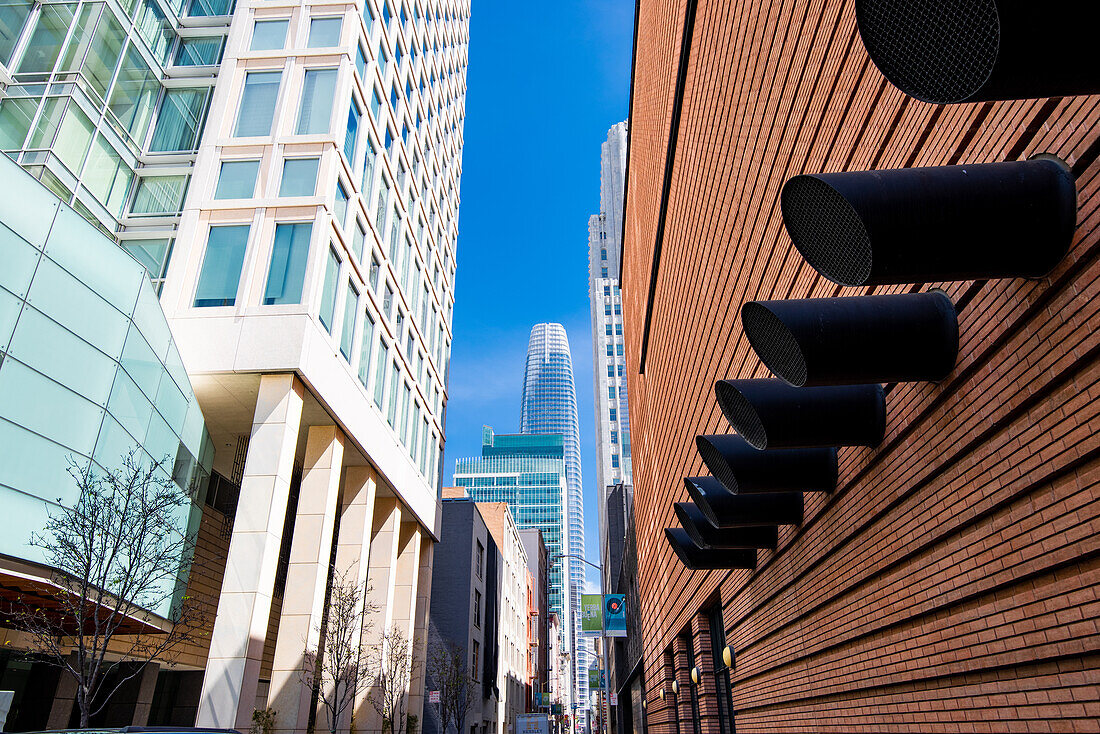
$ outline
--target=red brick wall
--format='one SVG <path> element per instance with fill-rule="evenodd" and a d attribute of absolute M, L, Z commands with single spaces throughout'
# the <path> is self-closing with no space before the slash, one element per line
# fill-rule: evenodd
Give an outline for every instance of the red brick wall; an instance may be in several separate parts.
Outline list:
<path fill-rule="evenodd" d="M 1100 440 L 1095 436 L 1100 404 L 1100 265 L 1097 261 L 1099 98 L 1082 97 L 939 107 L 909 99 L 888 83 L 870 62 L 856 31 L 852 0 L 789 2 L 699 0 L 644 376 L 637 373 L 684 14 L 683 2 L 642 0 L 639 11 L 624 248 L 624 293 L 646 671 L 651 723 L 657 723 L 665 652 L 716 591 L 721 597 L 728 641 L 736 653 L 733 688 L 737 732 L 1039 730 L 1055 718 L 1061 730 L 1100 731 Z M 705 473 L 694 447 L 695 434 L 728 432 L 712 394 L 716 378 L 768 376 L 743 336 L 737 313 L 745 300 L 926 290 L 941 286 L 961 306 L 961 357 L 944 383 L 889 386 L 887 439 L 878 449 L 841 449 L 839 489 L 830 496 L 808 496 L 805 524 L 782 528 L 778 551 L 759 551 L 756 571 L 688 572 L 674 559 L 661 530 L 676 523 L 671 504 L 687 498 L 680 478 Z M 1072 252 L 1048 278 L 842 289 L 822 279 L 796 253 L 782 227 L 777 197 L 782 183 L 797 173 L 1009 160 L 1051 151 L 1073 166 L 1078 177 L 1079 224 Z M 706 730 L 717 731 L 717 717 L 707 717 Z"/>

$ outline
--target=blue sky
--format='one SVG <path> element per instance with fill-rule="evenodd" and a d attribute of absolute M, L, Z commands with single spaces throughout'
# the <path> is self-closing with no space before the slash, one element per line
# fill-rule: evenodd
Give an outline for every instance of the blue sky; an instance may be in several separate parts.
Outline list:
<path fill-rule="evenodd" d="M 634 0 L 563 0 L 551 3 L 508 0 L 473 0 L 457 254 L 456 298 L 445 446 L 445 481 L 451 485 L 456 458 L 480 455 L 481 425 L 491 425 L 499 433 L 518 432 L 525 352 L 531 325 L 544 321 L 562 322 L 569 337 L 577 386 L 585 501 L 587 558 L 598 563 L 598 549 L 590 313 L 587 292 L 587 220 L 599 210 L 599 149 L 610 126 L 627 118 Z M 598 577 L 590 568 L 590 582 Z"/>

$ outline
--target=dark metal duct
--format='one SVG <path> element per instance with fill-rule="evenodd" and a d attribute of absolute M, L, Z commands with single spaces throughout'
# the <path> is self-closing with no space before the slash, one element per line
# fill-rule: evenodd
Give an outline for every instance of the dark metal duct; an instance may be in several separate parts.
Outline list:
<path fill-rule="evenodd" d="M 678 502 L 674 504 L 674 509 L 682 527 L 694 544 L 704 549 L 754 549 L 758 548 L 775 549 L 778 542 L 778 528 L 774 526 L 759 526 L 725 529 L 720 529 L 713 525 L 693 503 Z"/>
<path fill-rule="evenodd" d="M 697 449 L 712 475 L 733 494 L 751 494 L 793 491 L 833 491 L 837 481 L 837 458 L 835 448 L 780 449 L 761 451 L 753 447 L 741 436 L 730 434 L 726 435 L 702 435 L 696 437 Z"/>
<path fill-rule="evenodd" d="M 1026 161 L 970 165 L 799 175 L 785 182 L 780 199 L 785 226 L 796 248 L 816 271 L 837 284 L 850 286 L 951 281 L 994 278 L 1040 277 L 1050 272 L 1070 249 L 1076 224 L 1076 185 L 1069 168 L 1053 155 Z"/>
<path fill-rule="evenodd" d="M 959 339 L 957 317 L 953 304 L 943 292 L 935 291 L 929 293 L 832 298 L 759 301 L 745 303 L 741 310 L 742 325 L 752 347 L 766 366 L 779 377 L 795 386 L 847 385 L 910 381 L 940 381 L 950 373 L 956 362 Z"/>
<path fill-rule="evenodd" d="M 1100 68 L 1095 59 L 1095 27 L 1087 18 L 1094 16 L 1095 0 L 1063 0 L 1059 2 L 1038 2 L 1034 0 L 856 0 L 856 18 L 862 40 L 876 66 L 891 83 L 910 96 L 935 104 L 1080 95 L 1100 92 Z"/>
<path fill-rule="evenodd" d="M 733 494 L 714 477 L 691 477 L 684 480 L 688 492 L 697 507 L 711 524 L 718 528 L 742 528 L 772 525 L 796 525 L 802 523 L 804 502 L 802 492 L 780 492 L 764 494 Z"/>
<path fill-rule="evenodd" d="M 756 551 L 741 549 L 726 550 L 702 549 L 695 545 L 685 531 L 679 528 L 666 528 L 665 533 L 667 541 L 683 565 L 690 570 L 754 569 L 756 565 Z"/>
<path fill-rule="evenodd" d="M 883 389 L 879 384 L 865 385 L 813 387 L 793 387 L 778 379 L 719 380 L 715 386 L 717 401 L 726 419 L 747 443 L 757 450 L 847 446 L 877 446 L 885 435 L 886 411 Z"/>

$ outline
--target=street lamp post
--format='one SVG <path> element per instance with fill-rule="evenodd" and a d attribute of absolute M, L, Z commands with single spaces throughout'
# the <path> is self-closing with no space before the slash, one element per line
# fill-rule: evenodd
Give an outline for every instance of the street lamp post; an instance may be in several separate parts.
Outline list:
<path fill-rule="evenodd" d="M 608 640 L 604 626 L 604 611 L 601 603 L 601 633 L 600 637 L 603 650 L 603 658 L 606 669 L 601 677 L 601 689 L 606 706 L 606 712 L 601 711 L 603 720 L 603 729 L 605 733 L 610 734 L 610 714 L 611 710 L 610 699 L 610 664 Z M 555 558 L 572 558 L 580 561 L 598 570 L 601 575 L 601 600 L 602 595 L 603 567 L 589 561 L 582 556 L 574 554 L 562 554 L 550 554 L 551 564 Z M 576 719 L 576 701 L 574 707 L 574 727 Z"/>

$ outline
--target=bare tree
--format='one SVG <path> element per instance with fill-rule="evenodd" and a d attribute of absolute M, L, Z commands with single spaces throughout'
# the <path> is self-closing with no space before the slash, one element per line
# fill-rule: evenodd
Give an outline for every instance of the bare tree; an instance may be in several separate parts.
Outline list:
<path fill-rule="evenodd" d="M 333 578 L 322 636 L 322 642 L 317 650 L 306 650 L 301 680 L 303 684 L 315 690 L 328 715 L 329 731 L 334 734 L 338 731 L 342 718 L 354 705 L 356 698 L 371 685 L 371 656 L 365 641 L 372 625 L 371 618 L 380 608 L 372 602 L 364 601 L 365 593 L 354 580 L 343 574 L 336 574 Z"/>
<path fill-rule="evenodd" d="M 169 461 L 151 462 L 141 460 L 136 449 L 125 456 L 119 469 L 102 472 L 70 462 L 69 471 L 80 493 L 74 507 L 58 501 L 59 507 L 50 511 L 43 531 L 31 534 L 30 545 L 42 551 L 45 563 L 53 569 L 53 587 L 32 599 L 20 598 L 9 609 L 11 625 L 29 634 L 34 650 L 74 679 L 82 729 L 126 682 L 140 674 L 150 660 L 172 661 L 184 643 L 194 640 L 202 623 L 198 605 L 180 589 L 187 575 L 181 573 L 193 560 L 195 538 L 188 531 L 188 516 L 193 498 L 173 481 Z M 171 625 L 164 631 L 144 621 L 147 611 L 160 609 L 169 603 Z"/>
<path fill-rule="evenodd" d="M 406 718 L 406 695 L 411 678 L 414 672 L 411 641 L 399 627 L 395 626 L 383 634 L 381 642 L 372 647 L 372 667 L 374 675 L 368 698 L 372 706 L 382 719 L 382 731 L 392 734 L 405 734 Z"/>
<path fill-rule="evenodd" d="M 437 640 L 428 648 L 428 672 L 434 687 L 439 693 L 439 702 L 438 706 L 444 734 L 452 723 L 457 734 L 463 734 L 467 715 L 474 702 L 475 682 L 467 667 L 465 649 L 449 641 Z"/>

